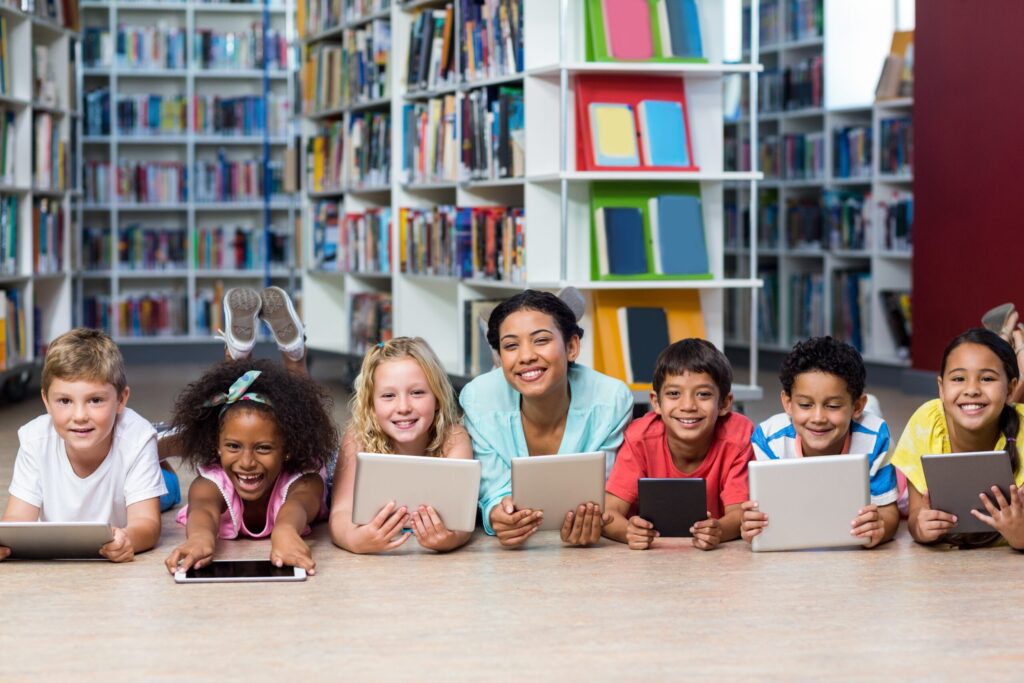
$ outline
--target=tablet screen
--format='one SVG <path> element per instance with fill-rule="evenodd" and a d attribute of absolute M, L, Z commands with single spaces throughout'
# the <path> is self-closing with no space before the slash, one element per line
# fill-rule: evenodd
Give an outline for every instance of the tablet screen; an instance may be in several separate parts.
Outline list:
<path fill-rule="evenodd" d="M 186 572 L 186 579 L 237 579 L 286 578 L 295 576 L 295 568 L 291 566 L 277 567 L 268 560 L 231 560 L 229 561 L 216 561 L 199 569 L 191 568 Z"/>

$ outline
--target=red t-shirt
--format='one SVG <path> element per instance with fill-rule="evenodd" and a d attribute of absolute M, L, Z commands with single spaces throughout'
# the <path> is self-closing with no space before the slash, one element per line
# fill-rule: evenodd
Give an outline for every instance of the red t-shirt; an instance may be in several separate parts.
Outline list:
<path fill-rule="evenodd" d="M 731 412 L 717 420 L 711 447 L 700 466 L 692 472 L 684 473 L 677 469 L 670 454 L 664 423 L 656 413 L 652 412 L 629 424 L 606 486 L 606 491 L 630 503 L 631 507 L 628 517 L 636 514 L 638 494 L 638 479 L 643 478 L 704 478 L 706 482 L 708 510 L 718 519 L 724 515 L 725 506 L 742 503 L 748 499 L 748 463 L 754 457 L 751 442 L 753 423 L 743 415 Z"/>

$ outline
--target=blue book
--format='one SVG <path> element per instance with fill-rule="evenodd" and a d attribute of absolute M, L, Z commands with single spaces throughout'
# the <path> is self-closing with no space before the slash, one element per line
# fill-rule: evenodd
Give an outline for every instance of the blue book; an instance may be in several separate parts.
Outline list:
<path fill-rule="evenodd" d="M 618 308 L 619 328 L 626 372 L 626 383 L 631 384 L 637 383 L 646 384 L 652 382 L 657 359 L 663 349 L 669 345 L 670 339 L 666 309 L 661 308 L 635 307 Z"/>
<path fill-rule="evenodd" d="M 672 55 L 676 57 L 687 57 L 696 58 L 703 57 L 703 50 L 698 11 L 695 0 L 664 0 L 670 35 Z"/>
<path fill-rule="evenodd" d="M 658 167 L 686 167 L 691 166 L 687 141 L 683 109 L 681 103 L 677 101 L 645 100 L 640 102 L 638 110 L 643 153 L 648 165 Z"/>
<path fill-rule="evenodd" d="M 596 235 L 598 248 L 600 275 L 632 275 L 649 273 L 646 244 L 642 212 L 640 208 L 620 207 L 604 207 L 596 211 Z"/>
<path fill-rule="evenodd" d="M 710 271 L 703 220 L 701 197 L 689 195 L 662 195 L 649 200 L 649 207 L 655 273 L 665 275 L 709 275 Z"/>

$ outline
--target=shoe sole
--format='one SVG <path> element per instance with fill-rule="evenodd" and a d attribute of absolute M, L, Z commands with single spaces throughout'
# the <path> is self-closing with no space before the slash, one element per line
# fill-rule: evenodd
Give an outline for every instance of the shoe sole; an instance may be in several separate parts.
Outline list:
<path fill-rule="evenodd" d="M 234 288 L 227 293 L 227 300 L 226 313 L 229 320 L 225 321 L 232 339 L 245 346 L 250 347 L 255 344 L 257 319 L 262 303 L 259 293 L 254 290 L 246 288 Z"/>
<path fill-rule="evenodd" d="M 287 293 L 277 287 L 268 287 L 261 293 L 262 303 L 260 316 L 268 325 L 279 347 L 288 349 L 301 339 L 301 329 L 297 314 Z"/>

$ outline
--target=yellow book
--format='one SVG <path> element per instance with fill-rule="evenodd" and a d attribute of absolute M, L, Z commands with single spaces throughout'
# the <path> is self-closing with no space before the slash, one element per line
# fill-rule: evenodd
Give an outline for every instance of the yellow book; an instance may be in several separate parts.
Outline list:
<path fill-rule="evenodd" d="M 635 122 L 632 109 L 628 104 L 606 103 L 594 103 L 589 104 L 591 138 L 595 164 L 599 166 L 639 166 L 639 161 Z"/>

